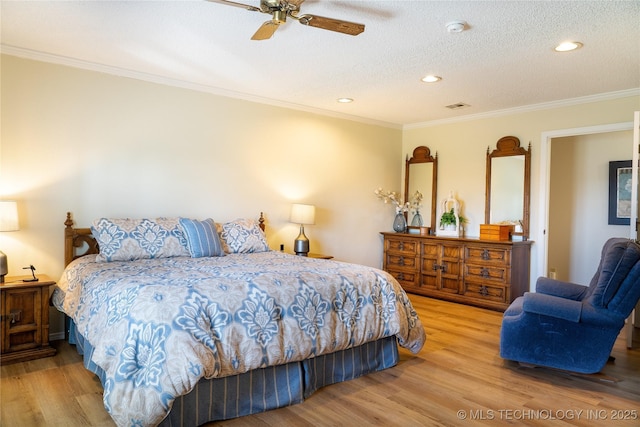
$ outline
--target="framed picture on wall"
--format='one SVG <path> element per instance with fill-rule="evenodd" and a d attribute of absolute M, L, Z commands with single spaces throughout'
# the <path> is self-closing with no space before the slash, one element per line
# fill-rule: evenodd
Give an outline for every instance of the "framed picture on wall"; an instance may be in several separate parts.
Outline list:
<path fill-rule="evenodd" d="M 632 171 L 632 163 L 630 159 L 625 161 L 613 161 L 609 162 L 609 207 L 608 224 L 613 225 L 630 225 L 631 207 Z"/>

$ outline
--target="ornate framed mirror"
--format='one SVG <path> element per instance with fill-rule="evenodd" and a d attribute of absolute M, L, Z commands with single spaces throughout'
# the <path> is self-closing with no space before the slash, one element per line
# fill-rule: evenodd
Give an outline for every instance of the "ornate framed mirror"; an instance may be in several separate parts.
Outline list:
<path fill-rule="evenodd" d="M 526 149 L 520 146 L 520 140 L 513 136 L 505 136 L 497 141 L 496 149 L 492 151 L 488 147 L 486 159 L 485 224 L 512 223 L 516 225 L 514 235 L 520 235 L 525 241 L 529 238 L 530 197 L 531 145 Z"/>
<path fill-rule="evenodd" d="M 436 225 L 436 204 L 437 174 L 437 156 L 432 156 L 428 147 L 424 146 L 419 146 L 414 149 L 411 159 L 407 155 L 405 170 L 405 185 L 404 192 L 405 202 L 410 202 L 414 194 L 418 191 L 423 194 L 422 205 L 417 216 L 422 218 L 422 226 L 430 226 L 430 233 L 434 233 Z M 418 219 L 415 212 L 410 210 L 408 214 L 408 224 L 413 226 L 417 225 Z"/>

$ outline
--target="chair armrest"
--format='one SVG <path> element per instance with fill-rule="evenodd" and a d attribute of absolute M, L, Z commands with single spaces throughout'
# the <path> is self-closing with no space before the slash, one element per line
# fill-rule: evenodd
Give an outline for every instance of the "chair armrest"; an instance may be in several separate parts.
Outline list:
<path fill-rule="evenodd" d="M 620 330 L 624 326 L 625 318 L 622 317 L 613 313 L 609 310 L 600 308 L 597 308 L 590 304 L 584 304 L 581 314 L 581 322 L 596 325 L 602 328 L 611 328 Z"/>
<path fill-rule="evenodd" d="M 536 284 L 536 293 L 546 294 L 577 301 L 581 301 L 589 287 L 569 282 L 565 282 L 545 277 L 538 277 Z"/>
<path fill-rule="evenodd" d="M 582 302 L 546 294 L 540 293 L 531 293 L 527 292 L 524 294 L 523 307 L 523 311 L 547 316 L 562 319 L 576 323 L 580 321 L 582 308 Z"/>

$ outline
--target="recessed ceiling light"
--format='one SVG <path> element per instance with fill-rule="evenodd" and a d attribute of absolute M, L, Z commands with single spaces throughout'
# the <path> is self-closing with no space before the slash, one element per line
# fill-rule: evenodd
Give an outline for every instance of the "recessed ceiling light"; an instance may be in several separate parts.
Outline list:
<path fill-rule="evenodd" d="M 427 75 L 420 80 L 427 83 L 433 83 L 442 80 L 442 78 L 438 76 L 432 75 Z"/>
<path fill-rule="evenodd" d="M 353 99 L 351 98 L 339 98 L 338 97 L 337 102 L 342 103 L 349 103 L 353 102 Z"/>
<path fill-rule="evenodd" d="M 578 42 L 564 42 L 556 46 L 554 50 L 558 52 L 563 52 L 572 51 L 580 48 L 583 46 L 582 43 Z"/>

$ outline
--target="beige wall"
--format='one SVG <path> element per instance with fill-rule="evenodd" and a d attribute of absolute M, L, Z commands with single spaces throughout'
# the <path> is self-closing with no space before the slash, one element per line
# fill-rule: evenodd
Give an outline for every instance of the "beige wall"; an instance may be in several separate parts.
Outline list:
<path fill-rule="evenodd" d="M 37 270 L 58 279 L 63 269 L 63 224 L 67 210 L 72 212 L 78 226 L 88 226 L 93 219 L 102 216 L 185 216 L 223 221 L 266 213 L 269 245 L 276 250 L 281 243 L 290 251 L 299 228 L 287 221 L 292 201 L 317 205 L 316 224 L 305 228 L 313 251 L 330 254 L 341 260 L 381 267 L 382 241 L 378 231 L 391 230 L 394 210 L 378 201 L 372 192 L 378 187 L 401 190 L 401 130 L 387 128 L 227 98 L 100 73 L 2 55 L 2 120 L 0 158 L 0 198 L 19 200 L 21 231 L 0 234 L 0 247 L 8 255 L 10 275 L 23 274 L 22 267 L 33 263 Z M 62 327 L 54 315 L 52 331 Z"/>

